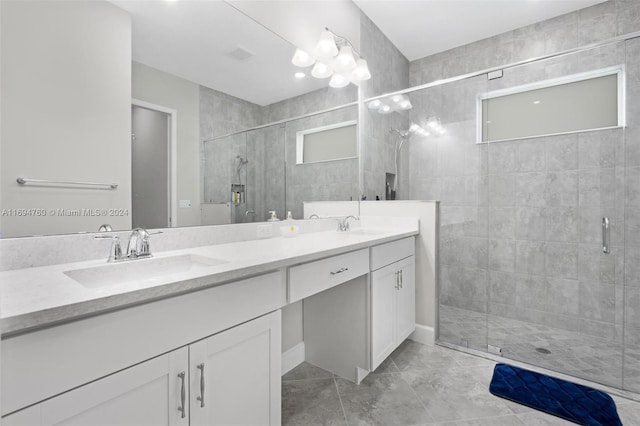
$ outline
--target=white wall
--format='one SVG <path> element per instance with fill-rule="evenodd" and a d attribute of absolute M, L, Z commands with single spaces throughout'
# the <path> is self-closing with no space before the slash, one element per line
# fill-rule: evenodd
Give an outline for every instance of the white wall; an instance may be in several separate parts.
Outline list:
<path fill-rule="evenodd" d="M 95 216 L 65 217 L 52 213 L 51 209 L 130 209 L 130 108 L 131 86 L 131 22 L 128 14 L 107 2 L 62 2 L 40 1 L 14 2 L 2 1 L 1 6 L 1 135 L 0 160 L 1 168 L 0 207 L 4 209 L 45 209 L 47 216 L 1 216 L 0 228 L 4 236 L 9 236 L 96 231 L 101 223 L 109 222 L 115 229 L 130 229 L 130 216 Z M 19 186 L 15 180 L 19 176 L 27 178 L 72 181 L 117 182 L 117 190 L 56 188 L 39 186 Z"/>
<path fill-rule="evenodd" d="M 176 222 L 178 226 L 201 225 L 200 196 L 200 160 L 199 137 L 199 86 L 192 82 L 147 66 L 137 62 L 132 62 L 132 97 L 141 100 L 172 109 L 177 110 L 177 200 L 191 200 L 191 208 L 178 208 L 178 216 Z"/>

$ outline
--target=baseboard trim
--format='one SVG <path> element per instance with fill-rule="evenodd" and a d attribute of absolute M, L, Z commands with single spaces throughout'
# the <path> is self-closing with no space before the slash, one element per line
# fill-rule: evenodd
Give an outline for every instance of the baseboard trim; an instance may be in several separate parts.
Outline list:
<path fill-rule="evenodd" d="M 416 323 L 414 331 L 408 338 L 419 343 L 429 345 L 435 345 L 434 332 L 434 328 Z"/>
<path fill-rule="evenodd" d="M 300 342 L 288 350 L 282 353 L 282 375 L 284 375 L 300 364 L 305 361 L 305 346 L 304 342 Z"/>

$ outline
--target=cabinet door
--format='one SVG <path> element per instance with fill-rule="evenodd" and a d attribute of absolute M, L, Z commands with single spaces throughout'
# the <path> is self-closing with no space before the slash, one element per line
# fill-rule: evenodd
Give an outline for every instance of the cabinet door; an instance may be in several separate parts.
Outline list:
<path fill-rule="evenodd" d="M 387 357 L 396 348 L 396 296 L 398 284 L 398 270 L 395 263 L 373 272 L 371 276 L 371 347 L 372 362 L 371 371 L 375 370 Z"/>
<path fill-rule="evenodd" d="M 397 345 L 404 341 L 415 329 L 415 258 L 412 256 L 397 263 L 397 267 L 400 271 L 400 287 L 397 293 Z"/>
<path fill-rule="evenodd" d="M 27 425 L 50 426 L 54 425 L 131 426 L 188 425 L 188 348 L 183 348 L 142 363 L 65 393 L 20 412 L 2 418 L 3 425 Z M 178 375 L 185 372 L 185 409 L 184 418 L 178 408 L 181 404 L 182 379 Z"/>
<path fill-rule="evenodd" d="M 279 425 L 281 420 L 281 322 L 280 311 L 276 311 L 203 340 L 190 345 L 191 397 L 191 426 L 232 425 Z"/>

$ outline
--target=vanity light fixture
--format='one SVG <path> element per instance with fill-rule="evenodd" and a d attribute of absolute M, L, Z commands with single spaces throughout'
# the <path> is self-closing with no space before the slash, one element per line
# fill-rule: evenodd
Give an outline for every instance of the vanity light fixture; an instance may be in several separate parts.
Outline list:
<path fill-rule="evenodd" d="M 301 49 L 297 48 L 291 62 L 296 66 L 303 68 L 313 65 L 311 75 L 316 78 L 325 78 L 332 77 L 329 83 L 331 87 L 338 88 L 347 86 L 351 82 L 357 83 L 371 78 L 371 74 L 367 62 L 354 47 L 350 41 L 344 37 L 338 36 L 327 28 L 322 32 L 314 50 L 313 55 Z"/>

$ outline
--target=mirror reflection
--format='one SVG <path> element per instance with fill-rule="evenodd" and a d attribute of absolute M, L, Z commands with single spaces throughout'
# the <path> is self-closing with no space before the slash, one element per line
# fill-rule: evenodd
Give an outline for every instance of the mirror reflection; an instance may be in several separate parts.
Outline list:
<path fill-rule="evenodd" d="M 348 199 L 357 195 L 357 159 L 346 165 L 324 165 L 319 179 L 305 178 L 313 166 L 295 164 L 295 130 L 330 124 L 332 120 L 357 119 L 356 107 L 306 118 L 297 118 L 357 101 L 357 87 L 352 84 L 341 89 L 329 88 L 326 80 L 293 78 L 297 68 L 290 62 L 296 47 L 226 2 L 90 1 L 2 1 L 2 208 L 13 213 L 0 218 L 1 237 L 11 237 L 97 231 L 102 224 L 109 224 L 113 230 L 244 222 L 266 220 L 272 210 L 282 219 L 290 209 L 299 218 L 303 200 Z M 85 186 L 83 182 L 117 182 L 116 189 Z M 17 177 L 50 181 L 18 184 Z"/>

